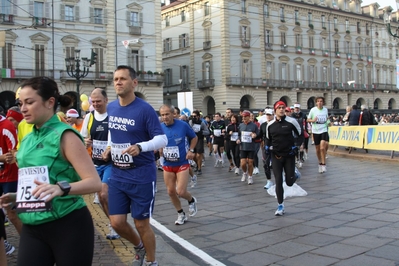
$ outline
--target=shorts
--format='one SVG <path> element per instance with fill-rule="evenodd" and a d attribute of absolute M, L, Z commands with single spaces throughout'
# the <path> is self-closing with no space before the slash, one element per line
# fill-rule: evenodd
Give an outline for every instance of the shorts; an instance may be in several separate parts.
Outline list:
<path fill-rule="evenodd" d="M 324 132 L 320 134 L 313 133 L 313 138 L 315 146 L 316 145 L 320 145 L 320 144 L 322 140 L 328 142 L 329 142 L 329 136 L 328 132 Z"/>
<path fill-rule="evenodd" d="M 212 143 L 213 142 L 211 137 L 209 135 L 205 137 L 206 139 L 207 144 L 210 143 Z"/>
<path fill-rule="evenodd" d="M 218 137 L 220 138 L 214 138 L 212 144 L 214 145 L 218 145 L 220 147 L 224 147 L 224 138 Z"/>
<path fill-rule="evenodd" d="M 178 173 L 186 170 L 190 168 L 190 165 L 188 164 L 183 164 L 185 165 L 177 166 L 163 166 L 164 171 L 168 172 L 172 172 L 177 174 Z"/>
<path fill-rule="evenodd" d="M 0 182 L 0 195 L 12 192 L 17 192 L 18 181 L 14 181 L 10 182 Z"/>
<path fill-rule="evenodd" d="M 204 139 L 202 138 L 198 138 L 198 140 L 194 150 L 195 150 L 194 152 L 199 154 L 204 153 Z"/>
<path fill-rule="evenodd" d="M 243 159 L 253 159 L 254 157 L 255 151 L 248 151 L 240 150 L 240 158 Z"/>
<path fill-rule="evenodd" d="M 111 175 L 112 169 L 112 164 L 106 164 L 104 165 L 96 166 L 97 173 L 98 173 L 102 182 L 103 183 L 108 184 L 108 180 Z"/>
<path fill-rule="evenodd" d="M 131 213 L 132 218 L 139 220 L 147 219 L 151 217 L 153 212 L 155 199 L 155 192 L 156 182 L 154 182 L 143 184 L 134 184 L 123 182 L 117 181 L 111 178 L 108 182 L 109 189 L 108 196 L 109 215 L 117 215 Z"/>

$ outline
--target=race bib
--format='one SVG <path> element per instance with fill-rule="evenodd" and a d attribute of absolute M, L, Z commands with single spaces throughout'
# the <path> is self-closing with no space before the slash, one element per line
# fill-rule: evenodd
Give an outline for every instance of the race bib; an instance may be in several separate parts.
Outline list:
<path fill-rule="evenodd" d="M 165 147 L 163 150 L 163 155 L 166 161 L 174 162 L 178 162 L 180 159 L 179 149 L 178 146 L 173 146 L 169 147 Z"/>
<path fill-rule="evenodd" d="M 244 143 L 251 143 L 252 141 L 252 135 L 251 137 L 252 132 L 244 131 L 242 131 L 241 134 L 241 142 Z"/>
<path fill-rule="evenodd" d="M 231 141 L 237 141 L 238 139 L 238 132 L 233 132 L 230 138 Z"/>
<path fill-rule="evenodd" d="M 98 160 L 103 160 L 102 155 L 102 154 L 105 150 L 107 146 L 107 141 L 105 141 L 93 140 L 92 153 L 92 158 Z"/>
<path fill-rule="evenodd" d="M 221 129 L 214 129 L 213 133 L 214 131 L 214 136 L 219 137 L 221 136 Z"/>
<path fill-rule="evenodd" d="M 321 116 L 317 116 L 316 119 L 316 123 L 319 124 L 325 124 L 327 120 L 327 116 L 323 115 L 319 115 Z"/>
<path fill-rule="evenodd" d="M 132 145 L 129 143 L 122 143 L 118 144 L 112 143 L 111 146 L 111 155 L 113 163 L 114 166 L 121 169 L 128 169 L 133 168 L 135 167 L 134 163 L 133 158 L 134 157 L 129 154 L 125 153 L 126 154 L 122 154 L 122 151 L 126 149 Z"/>
<path fill-rule="evenodd" d="M 39 181 L 43 183 L 49 183 L 49 175 L 47 166 L 37 166 L 33 167 L 20 168 L 18 171 L 18 183 L 16 200 L 16 204 L 17 212 L 21 213 L 26 212 L 40 212 L 47 211 L 51 210 L 51 203 L 44 201 L 48 196 L 40 200 L 33 197 L 32 192 L 37 186 L 34 182 L 35 180 Z"/>
<path fill-rule="evenodd" d="M 192 129 L 193 127 L 194 132 L 197 133 L 201 130 L 201 125 L 199 124 L 193 124 Z"/>

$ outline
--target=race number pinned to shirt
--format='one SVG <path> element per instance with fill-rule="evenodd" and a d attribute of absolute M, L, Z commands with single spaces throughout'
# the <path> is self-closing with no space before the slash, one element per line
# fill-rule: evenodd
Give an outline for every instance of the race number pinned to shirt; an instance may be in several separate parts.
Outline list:
<path fill-rule="evenodd" d="M 252 132 L 244 131 L 242 131 L 241 134 L 241 142 L 244 143 L 251 143 L 252 141 Z"/>
<path fill-rule="evenodd" d="M 327 121 L 327 116 L 323 115 L 318 115 L 316 118 L 316 123 L 319 124 L 325 124 Z"/>
<path fill-rule="evenodd" d="M 215 129 L 213 130 L 214 136 L 219 137 L 221 136 L 221 129 Z"/>
<path fill-rule="evenodd" d="M 173 162 L 178 162 L 180 159 L 179 149 L 178 146 L 173 146 L 169 147 L 165 147 L 163 150 L 163 155 L 166 161 Z"/>
<path fill-rule="evenodd" d="M 192 129 L 193 127 L 194 132 L 198 133 L 201 129 L 201 125 L 199 124 L 193 124 Z"/>
<path fill-rule="evenodd" d="M 232 132 L 232 134 L 230 138 L 231 141 L 237 141 L 238 139 L 238 132 Z"/>
<path fill-rule="evenodd" d="M 111 155 L 113 163 L 114 166 L 121 169 L 128 169 L 133 168 L 135 167 L 134 163 L 133 158 L 131 155 L 126 153 L 122 154 L 122 152 L 126 149 L 132 145 L 129 143 L 122 143 L 118 144 L 112 143 L 111 146 Z"/>
<path fill-rule="evenodd" d="M 18 182 L 16 202 L 17 212 L 21 213 L 26 212 L 40 212 L 47 211 L 51 210 L 51 203 L 44 201 L 48 196 L 40 200 L 33 197 L 32 192 L 38 185 L 34 182 L 36 180 L 43 183 L 49 183 L 49 175 L 47 166 L 37 166 L 33 167 L 20 168 L 18 171 Z"/>
<path fill-rule="evenodd" d="M 98 160 L 103 160 L 102 155 L 102 154 L 105 150 L 107 146 L 107 141 L 105 141 L 93 140 L 92 153 L 92 158 Z"/>

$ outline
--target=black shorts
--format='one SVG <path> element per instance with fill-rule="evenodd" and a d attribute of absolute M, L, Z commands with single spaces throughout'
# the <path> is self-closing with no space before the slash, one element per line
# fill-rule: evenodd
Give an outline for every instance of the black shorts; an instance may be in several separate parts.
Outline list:
<path fill-rule="evenodd" d="M 224 138 L 222 137 L 214 137 L 213 139 L 213 143 L 211 144 L 216 145 L 218 145 L 220 147 L 224 147 Z"/>
<path fill-rule="evenodd" d="M 243 159 L 253 159 L 254 157 L 255 151 L 248 151 L 240 150 L 240 158 Z"/>
<path fill-rule="evenodd" d="M 204 153 L 204 138 L 202 137 L 200 138 L 198 138 L 198 140 L 194 150 L 194 152 L 199 154 Z"/>
<path fill-rule="evenodd" d="M 328 132 L 324 132 L 320 134 L 317 134 L 313 133 L 313 138 L 315 146 L 320 145 L 320 144 L 322 140 L 328 142 L 329 142 L 329 136 Z"/>

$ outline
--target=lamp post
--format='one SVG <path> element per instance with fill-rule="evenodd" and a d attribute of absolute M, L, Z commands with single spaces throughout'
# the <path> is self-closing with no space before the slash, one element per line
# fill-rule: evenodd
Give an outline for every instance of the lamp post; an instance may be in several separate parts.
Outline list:
<path fill-rule="evenodd" d="M 396 33 L 393 33 L 391 27 L 391 16 L 392 8 L 387 9 L 389 10 L 383 10 L 384 15 L 383 16 L 384 23 L 387 29 L 387 32 L 392 36 L 395 38 L 399 38 L 398 32 L 399 28 L 399 26 L 396 30 Z M 399 0 L 396 0 L 396 4 L 398 8 L 399 6 Z"/>
<path fill-rule="evenodd" d="M 90 62 L 91 60 L 85 57 L 84 58 L 80 58 L 80 50 L 76 49 L 75 52 L 75 57 L 65 58 L 67 74 L 71 77 L 73 77 L 76 79 L 77 95 L 77 110 L 79 114 L 80 115 L 81 115 L 80 106 L 80 85 L 81 79 L 87 76 L 89 72 Z M 80 62 L 82 61 L 83 63 L 83 69 L 80 68 L 81 66 Z"/>

